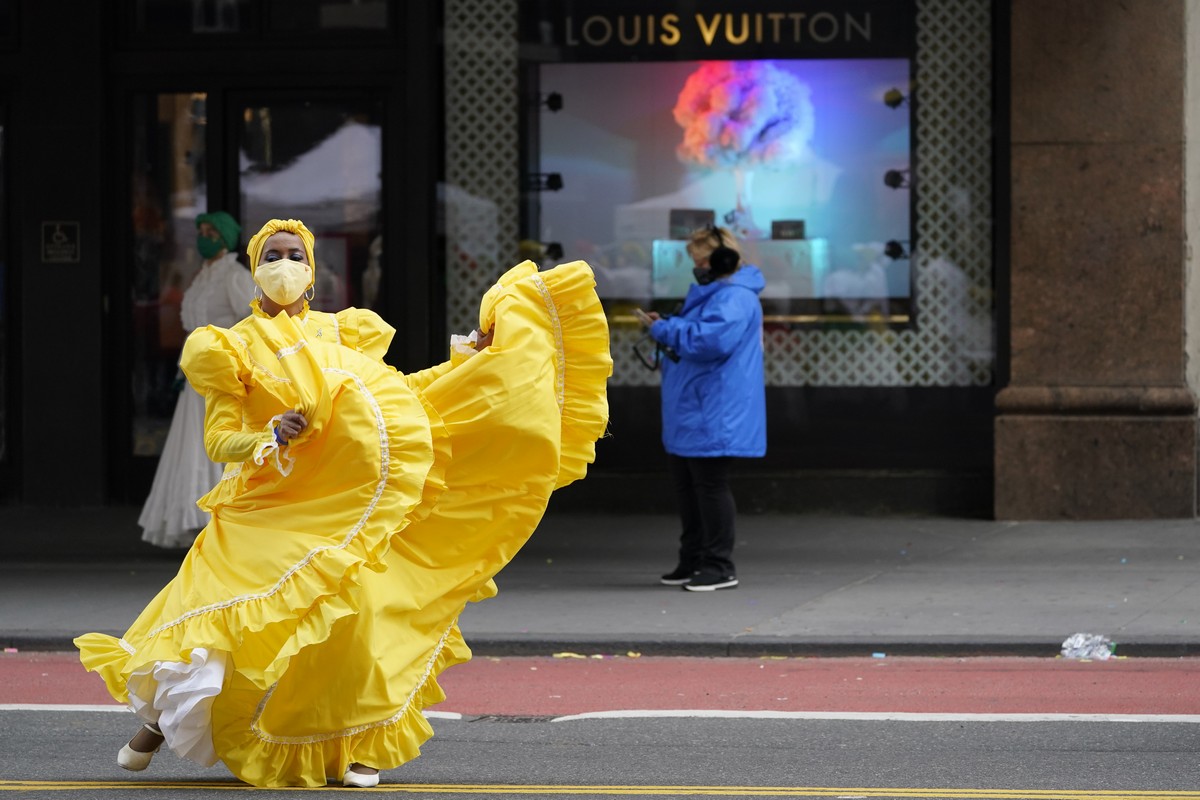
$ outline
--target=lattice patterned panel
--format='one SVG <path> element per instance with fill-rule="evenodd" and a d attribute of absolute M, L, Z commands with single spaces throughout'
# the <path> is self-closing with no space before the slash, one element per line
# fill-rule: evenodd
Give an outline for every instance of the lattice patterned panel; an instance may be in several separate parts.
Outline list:
<path fill-rule="evenodd" d="M 519 110 L 517 14 L 517 0 L 448 0 L 445 5 L 445 32 L 446 179 L 442 201 L 447 247 L 447 318 L 450 332 L 465 333 L 477 327 L 478 300 L 505 268 L 517 263 L 520 183 L 518 137 Z"/>
<path fill-rule="evenodd" d="M 991 3 L 987 0 L 918 0 L 918 41 L 915 116 L 918 248 L 913 260 L 918 326 L 908 330 L 768 330 L 766 337 L 767 384 L 779 386 L 985 386 L 991 382 L 993 368 L 991 154 Z M 519 198 L 517 0 L 447 0 L 446 11 L 447 188 L 445 201 L 448 271 L 448 319 L 454 332 L 474 328 L 477 300 L 503 268 L 516 261 Z M 658 379 L 639 364 L 631 349 L 637 335 L 633 328 L 613 327 L 614 385 L 650 384 Z"/>

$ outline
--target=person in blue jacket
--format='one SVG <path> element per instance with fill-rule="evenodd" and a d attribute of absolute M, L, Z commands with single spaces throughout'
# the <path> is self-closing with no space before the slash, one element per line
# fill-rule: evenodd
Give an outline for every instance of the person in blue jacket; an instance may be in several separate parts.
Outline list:
<path fill-rule="evenodd" d="M 727 229 L 710 226 L 692 233 L 687 249 L 694 263 L 695 285 L 690 286 L 680 312 L 672 316 L 643 315 L 651 336 L 669 356 L 662 361 L 662 407 L 663 441 L 677 493 L 682 526 L 678 566 L 660 579 L 664 585 L 678 585 L 689 591 L 713 591 L 739 585 L 732 556 L 735 538 L 736 505 L 728 481 L 733 458 L 763 457 L 766 450 L 766 421 L 763 358 L 762 308 L 758 296 L 766 284 L 759 268 L 742 262 L 735 237 Z"/>

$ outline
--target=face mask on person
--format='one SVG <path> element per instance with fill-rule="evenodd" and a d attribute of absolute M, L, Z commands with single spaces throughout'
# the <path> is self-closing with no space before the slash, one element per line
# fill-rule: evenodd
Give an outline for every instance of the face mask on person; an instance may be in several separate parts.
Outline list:
<path fill-rule="evenodd" d="M 218 256 L 222 250 L 226 249 L 222 241 L 218 239 L 215 240 L 203 235 L 198 235 L 196 245 L 200 256 L 205 260 L 210 260 Z"/>
<path fill-rule="evenodd" d="M 694 267 L 692 271 L 695 279 L 698 284 L 702 286 L 711 283 L 715 277 L 709 268 Z"/>
<path fill-rule="evenodd" d="M 281 306 L 287 306 L 297 301 L 306 291 L 312 283 L 313 274 L 310 265 L 287 259 L 281 259 L 261 264 L 256 268 L 254 278 L 265 295 Z"/>

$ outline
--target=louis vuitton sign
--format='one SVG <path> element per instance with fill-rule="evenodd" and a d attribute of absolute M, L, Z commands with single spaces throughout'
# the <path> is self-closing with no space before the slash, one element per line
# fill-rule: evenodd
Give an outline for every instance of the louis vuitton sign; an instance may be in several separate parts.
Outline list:
<path fill-rule="evenodd" d="M 822 0 L 818 2 L 786 2 L 782 0 L 693 0 L 689 2 L 626 2 L 622 0 L 592 0 L 588 2 L 527 2 L 522 4 L 522 39 L 530 51 L 543 50 L 548 60 L 581 61 L 591 60 L 765 58 L 910 57 L 915 47 L 915 2 L 911 0 Z M 533 51 L 526 55 L 540 61 Z"/>

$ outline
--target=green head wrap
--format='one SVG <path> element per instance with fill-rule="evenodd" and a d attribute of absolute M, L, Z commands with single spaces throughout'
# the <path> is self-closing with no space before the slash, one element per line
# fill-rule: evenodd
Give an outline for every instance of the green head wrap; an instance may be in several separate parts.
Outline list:
<path fill-rule="evenodd" d="M 235 253 L 241 228 L 231 215 L 222 211 L 199 214 L 196 218 L 197 229 L 203 223 L 209 223 L 219 232 L 227 250 Z"/>

